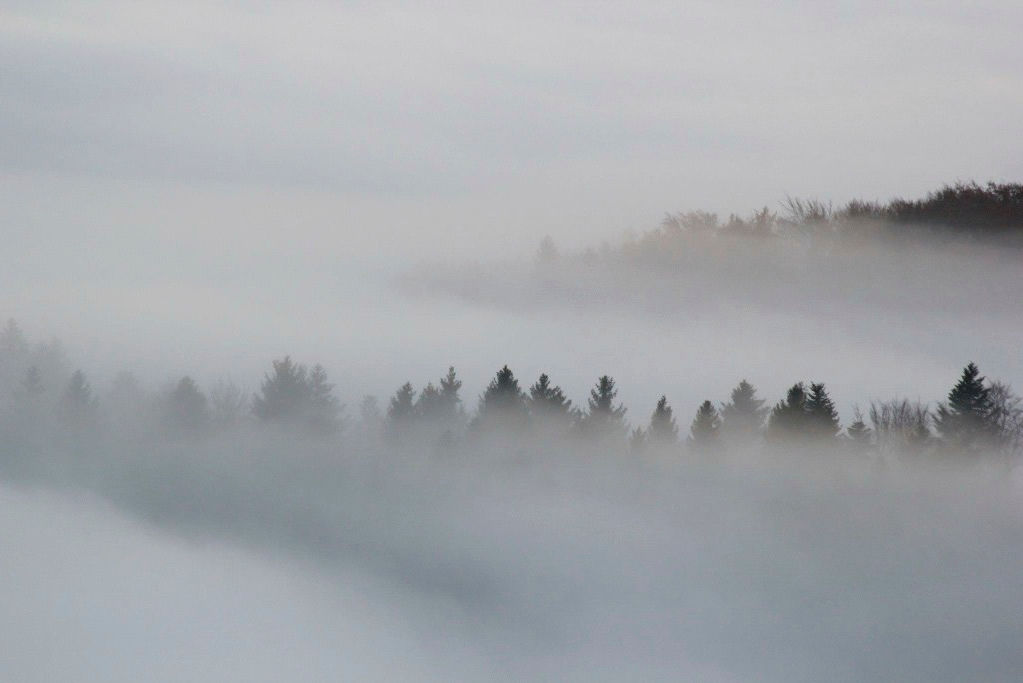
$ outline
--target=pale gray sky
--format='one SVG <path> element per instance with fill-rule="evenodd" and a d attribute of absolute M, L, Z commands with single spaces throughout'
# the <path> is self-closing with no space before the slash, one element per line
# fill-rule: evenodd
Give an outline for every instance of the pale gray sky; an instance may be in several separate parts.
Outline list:
<path fill-rule="evenodd" d="M 1015 2 L 518 2 L 2 2 L 0 15 L 0 314 L 15 316 L 35 335 L 59 334 L 82 352 L 82 361 L 207 374 L 231 364 L 246 377 L 285 351 L 324 362 L 353 388 L 383 390 L 357 373 L 376 373 L 382 388 L 442 372 L 448 363 L 479 364 L 477 383 L 506 357 L 479 311 L 429 311 L 383 292 L 380 282 L 417 260 L 444 257 L 482 260 L 530 253 L 544 234 L 580 246 L 655 226 L 665 211 L 699 208 L 746 212 L 793 195 L 835 199 L 915 196 L 953 179 L 1018 180 L 1023 176 L 1023 51 L 1018 47 L 1023 6 Z M 587 376 L 605 370 L 599 357 L 575 370 Z M 430 349 L 428 368 L 409 348 Z M 449 330 L 436 321 L 459 319 Z"/>

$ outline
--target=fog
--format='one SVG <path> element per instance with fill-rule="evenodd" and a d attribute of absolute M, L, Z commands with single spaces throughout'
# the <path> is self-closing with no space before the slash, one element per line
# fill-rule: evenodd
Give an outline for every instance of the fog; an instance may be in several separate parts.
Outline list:
<path fill-rule="evenodd" d="M 1023 114 L 1018 3 L 708 3 L 452 2 L 404 3 L 70 2 L 58 0 L 0 6 L 0 592 L 0 680 L 24 681 L 425 680 L 1016 681 L 1023 666 L 1023 484 L 1018 463 L 1023 452 L 1023 266 L 1023 138 L 1011 134 Z"/>

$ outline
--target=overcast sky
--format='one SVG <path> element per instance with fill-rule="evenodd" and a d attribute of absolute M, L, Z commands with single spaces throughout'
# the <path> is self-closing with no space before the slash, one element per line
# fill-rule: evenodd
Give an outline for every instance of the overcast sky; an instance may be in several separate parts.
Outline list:
<path fill-rule="evenodd" d="M 952 179 L 1019 180 L 1023 175 L 1023 54 L 1019 41 L 1023 5 L 1016 2 L 561 2 L 68 2 L 0 2 L 0 226 L 5 246 L 0 265 L 0 313 L 17 317 L 33 332 L 109 349 L 116 339 L 161 339 L 152 356 L 184 372 L 199 347 L 237 356 L 242 340 L 255 359 L 299 349 L 294 340 L 316 329 L 340 359 L 353 332 L 325 334 L 328 316 L 399 320 L 415 313 L 388 309 L 386 301 L 353 301 L 357 284 L 416 260 L 450 255 L 482 259 L 530 253 L 544 234 L 578 247 L 655 226 L 665 211 L 700 208 L 746 212 L 793 195 L 834 199 L 916 196 Z M 253 330 L 275 330 L 275 342 L 255 349 Z M 390 348 L 397 354 L 411 342 L 396 337 Z"/>

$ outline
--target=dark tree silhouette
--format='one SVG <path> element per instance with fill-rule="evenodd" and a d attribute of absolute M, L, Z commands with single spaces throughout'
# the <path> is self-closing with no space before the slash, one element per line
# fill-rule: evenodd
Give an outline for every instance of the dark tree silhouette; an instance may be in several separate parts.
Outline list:
<path fill-rule="evenodd" d="M 807 428 L 810 436 L 819 440 L 829 440 L 835 438 L 841 429 L 836 408 L 826 390 L 824 383 L 811 383 L 804 405 L 804 409 L 807 415 Z"/>
<path fill-rule="evenodd" d="M 478 411 L 474 423 L 474 427 L 521 426 L 526 423 L 528 416 L 525 397 L 511 369 L 506 364 L 496 374 L 480 397 Z"/>
<path fill-rule="evenodd" d="M 771 413 L 767 428 L 767 439 L 774 442 L 790 441 L 805 433 L 807 424 L 805 407 L 807 398 L 804 384 L 800 382 L 793 385 L 788 391 L 785 399 L 776 404 Z"/>
<path fill-rule="evenodd" d="M 719 443 L 719 431 L 721 422 L 717 411 L 711 401 L 705 400 L 699 407 L 690 428 L 689 445 L 693 450 L 705 452 L 715 449 Z"/>
<path fill-rule="evenodd" d="M 596 438 L 624 438 L 626 430 L 625 415 L 627 409 L 620 403 L 616 405 L 615 401 L 618 392 L 613 378 L 607 375 L 602 375 L 591 390 L 588 402 L 588 412 L 585 417 L 582 424 L 585 433 Z"/>
<path fill-rule="evenodd" d="M 553 384 L 547 374 L 543 372 L 534 384 L 530 386 L 527 402 L 530 413 L 533 417 L 540 419 L 555 419 L 562 418 L 567 419 L 572 417 L 572 401 L 566 398 L 561 388 Z"/>
<path fill-rule="evenodd" d="M 272 362 L 272 373 L 266 374 L 259 393 L 254 397 L 252 409 L 257 418 L 265 422 L 293 422 L 299 419 L 309 404 L 310 394 L 306 367 L 293 362 L 289 355 Z"/>
<path fill-rule="evenodd" d="M 770 409 L 764 406 L 765 400 L 757 397 L 755 387 L 744 378 L 731 392 L 730 402 L 721 405 L 721 420 L 722 418 L 721 431 L 723 436 L 731 441 L 739 443 L 747 443 L 752 441 L 760 435 L 765 420 Z"/>
<path fill-rule="evenodd" d="M 849 443 L 854 451 L 859 452 L 865 452 L 871 448 L 872 430 L 866 425 L 859 407 L 854 407 L 853 421 L 846 429 L 846 435 Z"/>
<path fill-rule="evenodd" d="M 646 431 L 648 441 L 653 446 L 662 448 L 676 445 L 678 438 L 678 429 L 672 408 L 668 403 L 666 396 L 661 395 L 651 416 L 649 427 Z"/>
<path fill-rule="evenodd" d="M 993 416 L 989 391 L 975 363 L 970 362 L 964 369 L 959 380 L 949 393 L 946 402 L 939 403 L 934 422 L 945 449 L 966 453 L 974 453 L 982 449 L 995 446 L 998 435 L 997 426 Z"/>
<path fill-rule="evenodd" d="M 457 376 L 454 366 L 449 366 L 447 374 L 440 379 L 440 412 L 442 419 L 452 422 L 461 422 L 464 416 L 464 412 L 459 392 L 463 383 Z"/>
<path fill-rule="evenodd" d="M 415 392 L 411 383 L 405 382 L 395 393 L 390 400 L 387 415 L 388 419 L 392 425 L 407 424 L 414 418 L 416 413 L 415 404 Z"/>

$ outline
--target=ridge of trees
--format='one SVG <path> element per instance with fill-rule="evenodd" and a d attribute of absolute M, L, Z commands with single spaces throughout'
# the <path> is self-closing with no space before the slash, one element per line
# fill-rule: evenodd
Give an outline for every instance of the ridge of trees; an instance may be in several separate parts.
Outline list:
<path fill-rule="evenodd" d="M 220 380 L 206 392 L 189 375 L 180 378 L 155 395 L 147 394 L 129 372 L 118 375 L 106 392 L 97 392 L 83 370 L 69 371 L 57 344 L 32 345 L 12 320 L 0 332 L 0 416 L 15 434 L 23 434 L 34 425 L 40 431 L 66 434 L 71 438 L 112 430 L 121 435 L 198 438 L 251 425 L 270 426 L 317 439 L 389 439 L 409 445 L 453 445 L 463 438 L 498 433 L 513 440 L 531 435 L 544 438 L 573 438 L 621 446 L 636 452 L 687 450 L 703 453 L 761 444 L 769 448 L 794 446 L 838 447 L 862 454 L 928 454 L 970 457 L 988 453 L 1023 455 L 1023 400 L 1005 383 L 985 379 L 976 363 L 968 362 L 943 401 L 931 406 L 903 399 L 871 402 L 866 416 L 855 406 L 850 423 L 843 430 L 834 401 L 823 382 L 795 382 L 771 409 L 749 381 L 743 378 L 719 407 L 708 399 L 699 403 L 683 440 L 668 396 L 661 395 L 645 424 L 629 426 L 626 408 L 618 399 L 617 380 L 606 374 L 597 378 L 581 411 L 545 371 L 525 390 L 509 365 L 501 366 L 480 395 L 475 413 L 468 416 L 461 397 L 462 383 L 453 366 L 417 393 L 411 382 L 403 383 L 390 398 L 384 412 L 373 397 L 364 397 L 354 431 L 322 365 L 305 366 L 287 356 L 273 361 L 257 392 L 250 397 L 230 381 Z"/>

